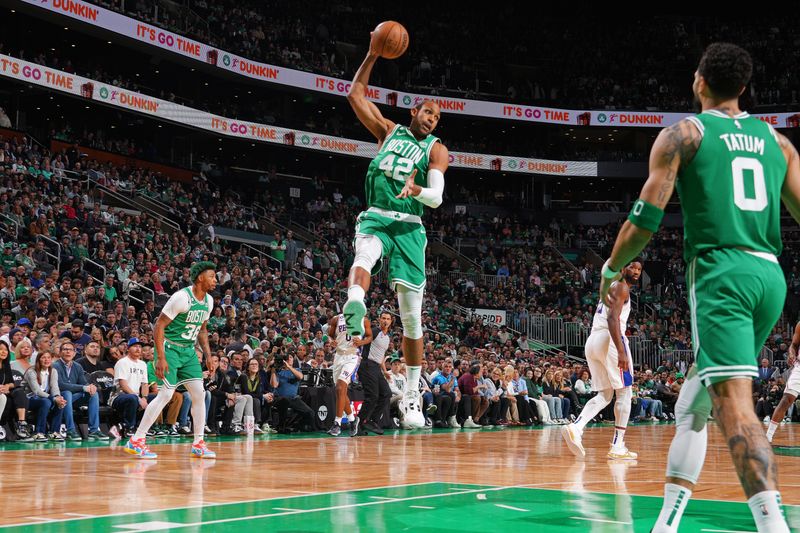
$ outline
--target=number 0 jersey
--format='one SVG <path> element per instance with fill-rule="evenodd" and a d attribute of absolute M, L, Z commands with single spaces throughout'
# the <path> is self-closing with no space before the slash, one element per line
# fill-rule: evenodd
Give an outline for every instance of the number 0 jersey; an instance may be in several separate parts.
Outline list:
<path fill-rule="evenodd" d="M 209 318 L 213 307 L 213 297 L 208 293 L 202 303 L 194 297 L 190 286 L 178 291 L 172 295 L 162 310 L 162 313 L 172 320 L 165 328 L 165 340 L 180 345 L 189 345 L 194 346 L 199 332 L 202 326 Z"/>
<path fill-rule="evenodd" d="M 431 134 L 419 141 L 407 127 L 397 124 L 385 138 L 376 157 L 369 163 L 365 183 L 367 206 L 419 216 L 423 214 L 423 204 L 410 197 L 402 199 L 395 198 L 403 189 L 406 180 L 416 168 L 415 183 L 426 188 L 430 153 L 434 145 L 439 139 Z"/>
<path fill-rule="evenodd" d="M 708 110 L 698 115 L 687 118 L 702 135 L 702 141 L 694 158 L 688 166 L 679 170 L 677 184 L 684 221 L 684 257 L 687 262 L 705 251 L 721 248 L 740 248 L 779 256 L 782 249 L 780 230 L 780 199 L 787 168 L 787 164 L 779 145 L 775 131 L 770 125 L 745 113 L 731 117 L 717 110 Z"/>

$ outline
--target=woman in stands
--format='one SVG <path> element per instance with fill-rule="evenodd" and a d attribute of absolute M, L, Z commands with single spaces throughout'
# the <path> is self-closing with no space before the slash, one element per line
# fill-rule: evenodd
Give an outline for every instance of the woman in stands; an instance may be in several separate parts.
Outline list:
<path fill-rule="evenodd" d="M 252 357 L 247 363 L 245 370 L 239 377 L 236 384 L 243 395 L 248 395 L 252 397 L 252 408 L 255 421 L 255 426 L 254 430 L 257 435 L 263 433 L 260 425 L 265 424 L 265 430 L 270 431 L 269 420 L 270 407 L 273 400 L 273 394 L 267 391 L 268 381 L 266 374 L 262 369 L 258 359 Z"/>
<path fill-rule="evenodd" d="M 59 432 L 64 408 L 66 401 L 61 395 L 59 390 L 57 373 L 52 368 L 52 352 L 46 351 L 38 355 L 35 365 L 29 368 L 23 375 L 28 392 L 29 407 L 31 411 L 36 411 L 36 433 L 33 438 L 36 443 L 49 440 L 56 441 L 63 441 L 64 439 Z M 45 437 L 48 415 L 53 412 L 50 424 L 50 433 Z"/>
<path fill-rule="evenodd" d="M 556 382 L 554 378 L 554 371 L 550 366 L 545 370 L 542 382 L 543 392 L 543 398 L 548 404 L 551 418 L 557 423 L 564 423 L 562 397 L 560 394 L 560 382 Z"/>
<path fill-rule="evenodd" d="M 99 327 L 94 327 L 91 332 L 90 336 L 91 336 L 92 341 L 97 342 L 100 346 L 102 351 L 107 345 L 106 339 L 104 337 L 103 332 Z"/>
<path fill-rule="evenodd" d="M 18 420 L 16 430 L 18 440 L 23 441 L 32 441 L 31 429 L 26 422 L 26 411 L 28 407 L 28 399 L 22 387 L 17 385 L 14 381 L 10 361 L 10 352 L 8 344 L 4 341 L 0 339 L 0 419 L 8 406 L 10 410 L 16 410 Z"/>
<path fill-rule="evenodd" d="M 554 373 L 554 380 L 557 385 L 557 389 L 562 403 L 562 418 L 566 421 L 567 419 L 574 418 L 574 414 L 572 413 L 572 409 L 577 407 L 578 401 L 577 396 L 573 390 L 571 382 L 565 377 L 566 371 L 562 369 L 557 369 Z"/>
<path fill-rule="evenodd" d="M 538 414 L 539 419 L 543 424 L 548 425 L 553 423 L 547 402 L 543 400 L 542 369 L 538 367 L 526 370 L 526 383 L 528 386 L 528 398 L 532 403 Z"/>
<path fill-rule="evenodd" d="M 520 422 L 517 404 L 517 391 L 514 386 L 514 378 L 515 370 L 512 365 L 509 365 L 504 368 L 503 381 L 503 388 L 506 392 L 506 397 L 508 401 L 508 425 L 513 426 L 517 426 L 524 425 Z"/>

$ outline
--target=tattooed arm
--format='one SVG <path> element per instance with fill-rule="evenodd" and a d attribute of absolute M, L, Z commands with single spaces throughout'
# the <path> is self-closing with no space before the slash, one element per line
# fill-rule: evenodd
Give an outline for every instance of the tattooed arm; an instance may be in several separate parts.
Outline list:
<path fill-rule="evenodd" d="M 702 137 L 695 126 L 688 120 L 683 120 L 661 131 L 652 148 L 649 161 L 649 176 L 639 196 L 643 200 L 664 209 L 673 193 L 679 169 L 689 164 L 699 148 Z M 614 271 L 619 271 L 640 253 L 652 237 L 652 233 L 625 221 L 616 240 L 610 259 L 610 266 Z"/>

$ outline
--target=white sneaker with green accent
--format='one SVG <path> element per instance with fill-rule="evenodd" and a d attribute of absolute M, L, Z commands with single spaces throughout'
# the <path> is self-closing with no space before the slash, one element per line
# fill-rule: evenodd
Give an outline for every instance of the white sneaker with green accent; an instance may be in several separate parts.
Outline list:
<path fill-rule="evenodd" d="M 344 315 L 347 328 L 347 334 L 352 337 L 364 335 L 365 326 L 364 319 L 366 315 L 367 311 L 366 307 L 363 301 L 357 300 L 348 300 L 344 305 L 342 309 L 342 314 Z"/>

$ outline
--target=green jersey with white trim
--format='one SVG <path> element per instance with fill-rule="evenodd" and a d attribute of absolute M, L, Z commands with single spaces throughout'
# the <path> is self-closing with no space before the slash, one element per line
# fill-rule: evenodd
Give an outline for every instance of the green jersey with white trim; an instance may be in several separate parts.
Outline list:
<path fill-rule="evenodd" d="M 426 188 L 430 153 L 433 146 L 439 139 L 431 134 L 421 140 L 417 139 L 407 127 L 397 124 L 385 138 L 376 157 L 369 163 L 365 183 L 367 206 L 419 216 L 423 214 L 423 204 L 410 197 L 402 199 L 395 198 L 402 190 L 408 177 L 416 170 L 415 183 Z"/>
<path fill-rule="evenodd" d="M 702 140 L 694 158 L 687 167 L 679 171 L 676 185 L 679 193 L 684 225 L 684 257 L 687 262 L 705 251 L 722 248 L 740 248 L 777 255 L 781 254 L 782 246 L 780 230 L 780 199 L 787 169 L 787 164 L 773 127 L 746 113 L 731 117 L 717 110 L 709 110 L 687 119 L 702 133 Z"/>
<path fill-rule="evenodd" d="M 172 320 L 165 328 L 165 339 L 178 345 L 194 345 L 203 324 L 208 320 L 213 309 L 213 297 L 207 293 L 203 302 L 198 301 L 193 294 L 190 286 L 173 293 L 161 312 Z"/>

